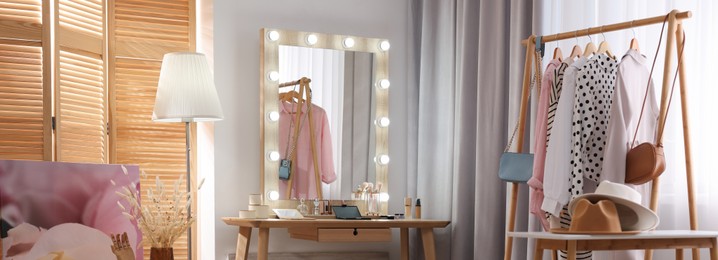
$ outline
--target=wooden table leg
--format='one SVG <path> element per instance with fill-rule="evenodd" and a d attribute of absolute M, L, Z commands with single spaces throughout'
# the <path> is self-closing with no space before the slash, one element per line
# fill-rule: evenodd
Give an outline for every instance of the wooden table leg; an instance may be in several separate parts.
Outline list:
<path fill-rule="evenodd" d="M 577 241 L 575 240 L 569 240 L 567 244 L 567 252 L 568 250 L 567 256 L 568 260 L 576 260 L 577 252 L 576 248 L 577 244 Z"/>
<path fill-rule="evenodd" d="M 409 232 L 408 228 L 400 228 L 400 233 L 401 253 L 401 260 L 409 260 Z"/>
<path fill-rule="evenodd" d="M 267 260 L 268 258 L 268 252 L 269 232 L 269 228 L 259 228 L 259 238 L 258 253 L 257 251 L 258 256 L 257 260 Z"/>
<path fill-rule="evenodd" d="M 644 260 L 652 260 L 653 250 L 651 249 L 647 249 L 646 251 L 645 249 Z"/>
<path fill-rule="evenodd" d="M 435 248 L 435 243 L 434 239 L 433 228 L 421 228 L 421 232 L 423 243 L 425 260 L 434 260 L 436 259 Z"/>
<path fill-rule="evenodd" d="M 535 244 L 534 260 L 542 260 L 543 258 L 543 254 L 542 241 L 541 239 L 537 239 L 536 243 Z"/>
<path fill-rule="evenodd" d="M 679 248 L 675 250 L 675 259 L 678 260 L 682 260 L 684 259 L 683 254 L 684 252 L 682 248 Z"/>
<path fill-rule="evenodd" d="M 239 227 L 239 232 L 237 241 L 236 256 L 236 260 L 246 260 L 248 255 L 251 235 L 252 228 L 250 227 Z"/>
<path fill-rule="evenodd" d="M 551 259 L 554 260 L 558 260 L 558 251 L 556 250 L 551 250 Z"/>
<path fill-rule="evenodd" d="M 712 246 L 710 249 L 710 256 L 711 260 L 718 260 L 718 238 L 713 238 L 712 241 Z"/>

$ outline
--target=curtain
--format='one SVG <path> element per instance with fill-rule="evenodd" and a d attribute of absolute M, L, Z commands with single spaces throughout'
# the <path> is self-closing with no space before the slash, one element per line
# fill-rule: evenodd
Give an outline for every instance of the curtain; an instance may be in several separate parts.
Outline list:
<path fill-rule="evenodd" d="M 506 185 L 497 176 L 499 157 L 508 139 L 509 125 L 513 126 L 518 114 L 524 54 L 520 40 L 530 35 L 533 13 L 532 1 L 525 0 L 498 1 L 442 0 L 413 0 L 411 4 L 412 18 L 412 39 L 410 49 L 410 64 L 416 64 L 409 72 L 409 117 L 408 150 L 416 153 L 409 156 L 407 168 L 407 188 L 409 196 L 421 198 L 426 218 L 449 219 L 453 222 L 447 230 L 436 230 L 437 259 L 502 259 L 503 251 Z M 412 234 L 412 256 L 422 255 L 418 236 Z M 515 250 L 514 259 L 526 259 L 525 250 Z M 515 248 L 526 248 L 526 244 L 515 241 Z M 519 211 L 519 215 L 527 215 L 525 203 Z M 525 200 L 526 186 L 522 185 L 521 192 Z M 517 229 L 526 228 L 519 223 L 526 221 L 518 221 Z"/>
<path fill-rule="evenodd" d="M 541 18 L 543 26 L 538 30 L 539 33 L 548 34 L 656 16 L 664 15 L 673 9 L 692 11 L 693 17 L 683 22 L 686 33 L 686 50 L 683 57 L 687 75 L 687 95 L 689 116 L 695 193 L 698 223 L 699 230 L 718 230 L 718 222 L 715 217 L 718 213 L 718 208 L 714 206 L 718 198 L 718 190 L 710 188 L 718 181 L 718 175 L 714 174 L 715 149 L 718 145 L 718 137 L 715 133 L 718 123 L 712 112 L 718 111 L 718 102 L 714 102 L 718 93 L 712 77 L 715 73 L 715 67 L 712 62 L 718 60 L 718 49 L 712 46 L 718 39 L 718 4 L 713 1 L 651 1 L 647 0 L 633 1 L 621 1 L 617 0 L 601 1 L 546 1 L 541 7 Z M 677 88 L 669 112 L 664 140 L 667 168 L 660 180 L 658 211 L 660 222 L 658 229 L 689 229 L 688 208 L 680 94 Z M 642 54 L 652 59 L 658 44 L 661 24 L 614 32 L 594 35 L 590 39 L 597 44 L 605 38 L 610 44 L 612 52 L 619 57 L 628 49 L 631 38 L 637 37 Z M 572 46 L 577 43 L 582 47 L 589 41 L 588 36 L 547 44 L 548 54 L 558 45 L 566 56 Z M 665 41 L 656 63 L 653 79 L 658 83 L 662 81 L 663 71 Z M 674 259 L 674 252 L 670 250 L 654 251 L 654 259 Z M 702 258 L 708 259 L 708 250 L 702 250 Z M 675 73 L 675 55 L 670 73 Z M 656 87 L 656 94 L 660 97 L 660 87 Z M 685 257 L 690 256 L 690 250 L 686 250 Z"/>

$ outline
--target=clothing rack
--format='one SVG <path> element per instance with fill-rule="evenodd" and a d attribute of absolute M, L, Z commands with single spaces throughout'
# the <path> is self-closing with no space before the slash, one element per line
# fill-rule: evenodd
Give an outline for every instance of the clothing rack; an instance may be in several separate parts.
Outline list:
<path fill-rule="evenodd" d="M 294 135 L 297 139 L 300 132 L 301 124 L 301 110 L 306 103 L 307 107 L 307 120 L 309 121 L 310 139 L 310 143 L 314 167 L 316 192 L 319 200 L 323 200 L 322 192 L 321 179 L 318 162 L 314 131 L 313 118 L 310 107 L 312 105 L 311 96 L 311 90 L 309 86 L 311 79 L 303 77 L 301 79 L 294 81 L 287 82 L 279 84 L 278 88 L 282 88 L 299 85 L 299 93 L 296 101 L 296 105 L 299 111 L 295 111 L 295 122 L 299 125 L 294 128 Z M 286 199 L 291 199 L 291 195 L 293 187 L 293 179 L 297 172 L 297 164 L 296 160 L 297 156 L 296 145 L 295 141 L 295 147 L 292 156 L 291 173 L 288 180 L 286 195 Z"/>
<path fill-rule="evenodd" d="M 532 35 L 522 41 L 523 46 L 527 46 L 525 59 L 521 100 L 517 139 L 517 152 L 522 152 L 525 128 L 525 121 L 528 107 L 531 76 L 531 67 L 536 50 L 543 43 L 589 35 L 633 28 L 648 25 L 663 23 L 666 19 L 666 15 L 659 16 L 590 28 L 544 36 L 538 36 Z M 682 48 L 680 43 L 684 40 L 682 20 L 692 17 L 691 11 L 680 12 L 673 9 L 668 15 L 667 21 L 668 26 L 663 79 L 659 119 L 658 125 L 662 125 L 666 119 L 668 99 L 671 82 L 671 67 L 675 46 Z M 680 89 L 684 144 L 684 149 L 686 164 L 687 190 L 688 195 L 690 226 L 691 230 L 697 230 L 697 225 L 693 181 L 688 111 L 686 93 L 685 59 L 678 59 L 679 65 Z M 512 181 L 511 196 L 506 238 L 504 260 L 511 260 L 513 237 L 508 236 L 508 232 L 513 232 L 515 227 L 516 208 L 519 184 Z M 657 206 L 659 182 L 659 178 L 655 178 L 652 183 L 650 206 L 650 210 L 657 211 Z M 692 255 L 694 260 L 700 258 L 698 249 L 693 249 Z M 652 260 L 652 251 L 646 250 L 645 259 Z M 677 58 L 681 50 L 676 50 L 675 54 Z M 682 249 L 676 249 L 678 253 L 682 254 Z M 660 136 L 658 142 L 662 142 L 662 136 Z"/>

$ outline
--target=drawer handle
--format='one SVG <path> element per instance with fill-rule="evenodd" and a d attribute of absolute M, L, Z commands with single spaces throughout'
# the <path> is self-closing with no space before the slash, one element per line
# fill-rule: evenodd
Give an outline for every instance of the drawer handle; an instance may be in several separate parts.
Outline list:
<path fill-rule="evenodd" d="M 355 236 L 359 235 L 358 234 L 357 228 L 354 228 L 353 235 Z"/>

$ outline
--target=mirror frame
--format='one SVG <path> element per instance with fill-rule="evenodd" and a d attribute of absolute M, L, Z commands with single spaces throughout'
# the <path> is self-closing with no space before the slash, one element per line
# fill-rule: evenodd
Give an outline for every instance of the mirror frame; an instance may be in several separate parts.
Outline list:
<path fill-rule="evenodd" d="M 279 46 L 282 45 L 350 51 L 368 52 L 373 54 L 373 75 L 372 79 L 376 101 L 375 120 L 384 117 L 389 118 L 388 109 L 388 86 L 382 87 L 380 83 L 383 79 L 389 81 L 388 60 L 389 50 L 388 40 L 384 39 L 360 37 L 353 36 L 263 28 L 260 32 L 260 129 L 260 188 L 264 204 L 274 208 L 296 207 L 298 202 L 281 198 L 273 201 L 269 196 L 272 191 L 278 192 L 278 178 L 279 161 L 270 159 L 270 153 L 279 150 L 278 141 L 278 121 L 271 121 L 269 113 L 279 111 L 278 96 L 278 87 L 281 82 L 270 77 L 270 73 L 279 71 Z M 384 155 L 388 156 L 388 126 L 380 126 L 373 122 L 366 122 L 374 125 L 376 133 L 375 138 L 376 145 L 375 158 L 379 157 Z M 380 194 L 388 194 L 388 164 L 381 164 L 375 159 L 376 174 L 376 182 L 382 183 Z M 388 203 L 381 203 L 380 214 L 386 214 L 388 209 Z M 315 35 L 317 39 L 316 43 L 310 45 L 307 40 L 308 35 Z M 344 45 L 344 40 L 348 38 L 354 39 L 354 45 L 350 47 Z M 270 38 L 270 33 L 274 36 L 279 35 L 278 39 Z M 380 46 L 387 42 L 385 51 Z"/>

